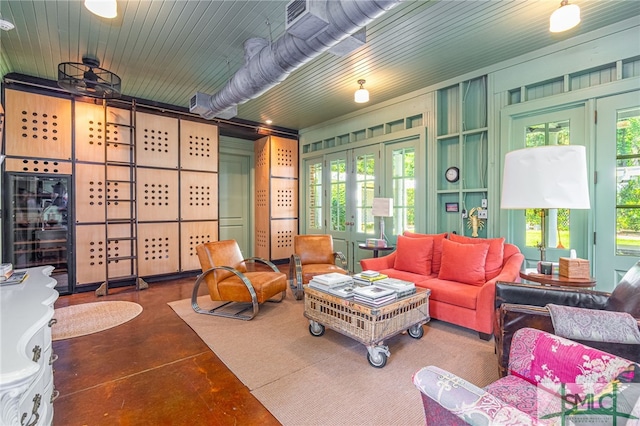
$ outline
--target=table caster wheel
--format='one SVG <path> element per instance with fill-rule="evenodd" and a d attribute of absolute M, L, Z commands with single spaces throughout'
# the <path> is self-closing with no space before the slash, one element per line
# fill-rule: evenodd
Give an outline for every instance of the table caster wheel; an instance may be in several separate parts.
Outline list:
<path fill-rule="evenodd" d="M 322 325 L 316 322 L 310 322 L 309 329 L 310 334 L 314 336 L 318 337 L 323 335 L 325 331 L 325 327 Z"/>
<path fill-rule="evenodd" d="M 378 352 L 372 356 L 370 353 L 367 353 L 367 359 L 370 365 L 377 368 L 383 368 L 386 364 L 387 360 L 387 356 L 386 353 L 382 352 Z"/>
<path fill-rule="evenodd" d="M 417 339 L 418 339 L 422 338 L 424 334 L 424 330 L 421 324 L 417 325 L 415 325 L 408 329 L 408 333 L 412 338 Z"/>

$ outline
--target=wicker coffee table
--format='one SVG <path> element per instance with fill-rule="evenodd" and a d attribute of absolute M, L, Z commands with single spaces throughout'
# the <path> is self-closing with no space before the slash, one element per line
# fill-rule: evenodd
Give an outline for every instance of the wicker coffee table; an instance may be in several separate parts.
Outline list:
<path fill-rule="evenodd" d="M 364 344 L 367 348 L 367 360 L 374 367 L 381 368 L 385 366 L 390 353 L 388 346 L 384 345 L 384 340 L 389 338 L 406 330 L 411 337 L 419 339 L 424 335 L 422 325 L 430 320 L 428 300 L 431 290 L 416 287 L 416 293 L 379 307 L 373 307 L 350 300 L 342 298 L 305 286 L 304 293 L 305 306 L 304 315 L 310 320 L 309 331 L 314 337 L 323 335 L 326 327 L 352 338 Z"/>

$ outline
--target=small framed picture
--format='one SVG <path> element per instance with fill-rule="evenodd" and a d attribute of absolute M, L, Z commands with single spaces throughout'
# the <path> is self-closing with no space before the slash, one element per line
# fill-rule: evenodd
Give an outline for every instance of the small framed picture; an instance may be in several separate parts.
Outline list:
<path fill-rule="evenodd" d="M 459 204 L 456 202 L 452 202 L 450 203 L 445 203 L 445 208 L 446 212 L 459 212 Z"/>

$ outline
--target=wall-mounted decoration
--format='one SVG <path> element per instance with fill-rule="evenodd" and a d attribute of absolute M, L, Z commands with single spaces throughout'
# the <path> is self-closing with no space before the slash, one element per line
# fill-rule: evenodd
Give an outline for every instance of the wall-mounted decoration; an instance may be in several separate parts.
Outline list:
<path fill-rule="evenodd" d="M 445 203 L 445 211 L 450 213 L 459 212 L 459 203 L 455 202 L 450 202 L 452 203 Z"/>

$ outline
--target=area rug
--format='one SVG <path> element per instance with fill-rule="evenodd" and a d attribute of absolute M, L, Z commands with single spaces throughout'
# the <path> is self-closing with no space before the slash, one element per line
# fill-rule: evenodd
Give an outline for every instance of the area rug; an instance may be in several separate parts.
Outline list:
<path fill-rule="evenodd" d="M 125 301 L 109 301 L 105 302 L 99 302 L 79 304 L 55 309 L 54 318 L 58 321 L 52 329 L 52 337 L 54 341 L 72 338 L 90 334 L 106 330 L 115 327 L 131 320 L 141 313 L 143 309 L 139 304 Z"/>
<path fill-rule="evenodd" d="M 189 325 L 271 413 L 284 425 L 424 425 L 424 416 L 419 392 L 412 383 L 412 375 L 423 366 L 435 365 L 452 372 L 481 387 L 498 379 L 497 364 L 493 343 L 480 340 L 476 332 L 435 320 L 425 325 L 424 338 L 417 340 L 405 334 L 396 335 L 385 342 L 389 347 L 391 354 L 384 369 L 374 368 L 368 364 L 365 346 L 328 328 L 323 336 L 315 337 L 308 332 L 309 321 L 303 316 L 304 303 L 289 297 L 279 304 L 264 304 L 254 320 L 246 321 L 195 314 L 188 299 L 168 303 L 176 313 Z M 208 296 L 198 298 L 201 306 L 207 308 Z"/>

